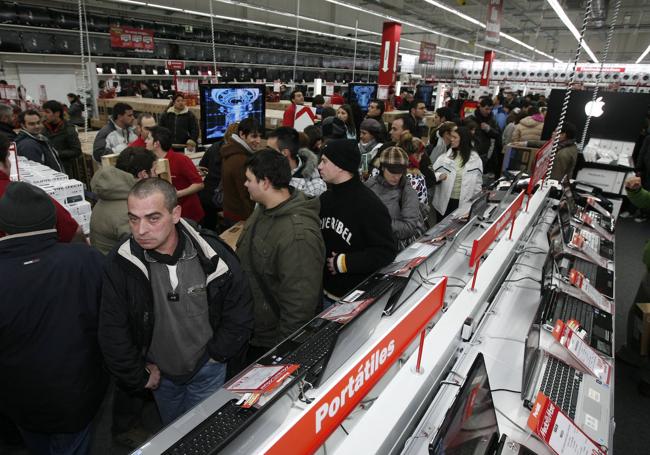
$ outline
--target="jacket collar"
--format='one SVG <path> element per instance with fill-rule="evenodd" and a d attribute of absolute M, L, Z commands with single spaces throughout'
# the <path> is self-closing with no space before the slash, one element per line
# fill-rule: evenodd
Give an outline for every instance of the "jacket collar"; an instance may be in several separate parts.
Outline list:
<path fill-rule="evenodd" d="M 175 110 L 174 106 L 172 106 L 167 109 L 168 114 L 169 113 L 172 113 L 178 115 L 182 115 L 187 113 L 188 111 L 189 113 L 189 108 L 186 106 L 183 110 L 179 112 Z"/>
<path fill-rule="evenodd" d="M 6 254 L 10 255 L 13 253 L 25 254 L 36 253 L 57 243 L 57 233 L 56 229 L 41 230 L 24 233 L 8 235 L 0 238 L 0 254 Z"/>
<path fill-rule="evenodd" d="M 247 143 L 237 134 L 233 134 L 230 139 L 245 148 L 244 149 L 250 153 L 254 153 L 253 151 Z"/>
<path fill-rule="evenodd" d="M 21 129 L 18 136 L 27 137 L 28 137 L 40 142 L 46 142 L 46 137 L 41 134 L 35 135 L 34 135 L 23 129 Z"/>

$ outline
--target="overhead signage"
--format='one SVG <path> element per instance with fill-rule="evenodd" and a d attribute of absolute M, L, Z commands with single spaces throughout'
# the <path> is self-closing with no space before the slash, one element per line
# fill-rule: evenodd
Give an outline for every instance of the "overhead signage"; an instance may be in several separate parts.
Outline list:
<path fill-rule="evenodd" d="M 480 86 L 488 86 L 489 84 L 492 70 L 492 66 L 495 56 L 495 51 L 485 51 L 484 54 L 483 66 L 481 71 Z"/>
<path fill-rule="evenodd" d="M 166 63 L 166 67 L 171 71 L 183 70 L 185 69 L 185 65 L 184 61 L 176 60 L 167 60 Z"/>
<path fill-rule="evenodd" d="M 153 31 L 129 27 L 115 26 L 110 26 L 110 42 L 112 48 L 131 49 L 137 52 L 143 52 L 150 53 L 154 51 L 154 36 Z"/>
<path fill-rule="evenodd" d="M 621 73 L 625 72 L 625 67 L 602 67 L 602 70 L 599 64 L 596 66 L 578 66 L 576 69 L 577 72 L 592 73 L 597 73 L 601 72 L 606 73 Z"/>
<path fill-rule="evenodd" d="M 399 55 L 399 47 L 402 24 L 394 22 L 383 22 L 382 43 L 380 53 L 380 61 L 378 81 L 379 85 L 393 85 L 396 80 L 397 66 Z"/>
<path fill-rule="evenodd" d="M 500 40 L 500 29 L 503 12 L 503 0 L 489 0 L 486 22 L 486 42 L 494 44 L 499 44 Z"/>
<path fill-rule="evenodd" d="M 416 337 L 423 331 L 427 324 L 442 307 L 446 288 L 447 278 L 443 277 L 420 302 L 415 305 L 388 333 L 375 343 L 359 361 L 348 369 L 338 382 L 332 385 L 326 393 L 313 401 L 299 419 L 291 425 L 289 429 L 276 440 L 265 453 L 283 455 L 290 453 L 314 453 L 356 407 L 397 360 Z"/>
<path fill-rule="evenodd" d="M 423 41 L 420 44 L 419 64 L 434 64 L 435 62 L 436 53 L 437 49 L 437 45 L 433 43 L 430 43 Z"/>

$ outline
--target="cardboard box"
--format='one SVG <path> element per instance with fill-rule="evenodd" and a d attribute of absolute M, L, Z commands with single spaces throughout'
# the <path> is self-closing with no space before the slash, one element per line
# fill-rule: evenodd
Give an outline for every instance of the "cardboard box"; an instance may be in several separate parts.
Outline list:
<path fill-rule="evenodd" d="M 235 251 L 237 242 L 243 230 L 244 222 L 240 221 L 227 230 L 220 234 L 221 239 L 225 241 L 234 251 Z"/>
<path fill-rule="evenodd" d="M 642 356 L 647 356 L 650 352 L 650 303 L 637 303 L 633 306 L 632 315 L 632 325 L 631 330 L 632 332 L 630 338 L 631 342 Z"/>

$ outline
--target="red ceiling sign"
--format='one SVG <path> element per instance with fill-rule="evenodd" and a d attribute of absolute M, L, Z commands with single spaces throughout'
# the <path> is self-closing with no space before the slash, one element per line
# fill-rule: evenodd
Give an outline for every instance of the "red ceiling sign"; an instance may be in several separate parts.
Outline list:
<path fill-rule="evenodd" d="M 110 26 L 110 37 L 111 47 L 116 48 L 131 49 L 140 52 L 154 52 L 154 35 L 152 30 L 145 30 L 128 27 L 116 26 Z"/>
<path fill-rule="evenodd" d="M 420 47 L 419 64 L 431 64 L 435 63 L 435 58 L 437 49 L 437 45 L 432 43 L 428 43 L 423 41 L 420 43 Z"/>
<path fill-rule="evenodd" d="M 381 51 L 380 52 L 380 64 L 378 82 L 379 85 L 393 85 L 396 80 L 398 58 L 401 30 L 401 24 L 394 22 L 384 22 L 383 27 Z"/>
<path fill-rule="evenodd" d="M 484 58 L 483 65 L 481 73 L 480 86 L 488 86 L 489 84 L 491 73 L 492 64 L 494 60 L 495 56 L 495 51 L 484 51 Z"/>

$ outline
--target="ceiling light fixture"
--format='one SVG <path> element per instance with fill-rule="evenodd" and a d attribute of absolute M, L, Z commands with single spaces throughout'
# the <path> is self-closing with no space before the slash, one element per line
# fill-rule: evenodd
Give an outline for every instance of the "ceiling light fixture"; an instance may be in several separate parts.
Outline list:
<path fill-rule="evenodd" d="M 636 61 L 635 63 L 638 64 L 647 56 L 650 51 L 650 44 Z"/>
<path fill-rule="evenodd" d="M 589 56 L 594 63 L 599 63 L 598 59 L 592 51 L 587 44 L 585 39 L 580 40 L 580 34 L 569 18 L 564 10 L 557 0 L 547 0 L 548 3 L 553 9 L 557 15 L 568 29 L 573 35 L 578 42 L 581 42 L 581 46 Z"/>

